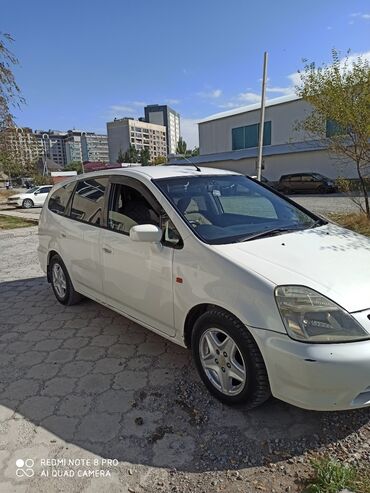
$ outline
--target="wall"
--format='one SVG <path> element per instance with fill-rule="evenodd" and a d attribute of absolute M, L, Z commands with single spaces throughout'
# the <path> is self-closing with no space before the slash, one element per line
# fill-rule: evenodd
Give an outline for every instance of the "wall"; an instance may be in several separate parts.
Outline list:
<path fill-rule="evenodd" d="M 116 163 L 120 149 L 123 153 L 127 151 L 130 145 L 129 134 L 129 128 L 127 123 L 118 122 L 118 121 L 116 122 L 108 122 L 107 125 L 108 137 L 109 155 L 109 159 L 110 163 Z"/>
<path fill-rule="evenodd" d="M 270 156 L 264 157 L 264 167 L 262 174 L 271 181 L 276 181 L 284 174 L 300 172 L 317 172 L 332 178 L 336 178 L 342 176 L 349 178 L 356 178 L 356 172 L 354 164 L 340 162 L 337 157 L 332 156 L 325 150 L 319 151 L 312 151 Z M 215 162 L 211 163 L 203 162 L 201 166 L 232 170 L 248 175 L 256 175 L 256 157 L 249 159 L 243 159 L 236 161 L 228 160 Z"/>
<path fill-rule="evenodd" d="M 215 153 L 226 152 L 232 150 L 232 129 L 238 127 L 258 123 L 260 118 L 260 109 L 255 110 L 242 113 L 199 124 L 199 142 L 201 155 Z M 311 105 L 300 99 L 266 107 L 265 121 L 272 121 L 271 138 L 271 145 L 284 144 L 291 142 L 299 142 L 304 140 L 304 135 L 295 129 L 296 122 L 303 119 L 311 112 Z"/>

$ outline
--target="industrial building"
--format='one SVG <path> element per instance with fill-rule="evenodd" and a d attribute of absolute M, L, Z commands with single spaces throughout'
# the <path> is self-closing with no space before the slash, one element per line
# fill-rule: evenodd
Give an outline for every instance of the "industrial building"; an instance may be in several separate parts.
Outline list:
<path fill-rule="evenodd" d="M 322 136 L 312 137 L 299 130 L 298 125 L 312 110 L 311 106 L 305 101 L 295 96 L 286 96 L 270 100 L 266 104 L 263 155 L 263 175 L 270 180 L 275 181 L 279 179 L 281 175 L 296 172 L 317 172 L 332 178 L 340 176 L 355 178 L 355 167 L 337 156 L 329 154 L 327 140 Z M 251 176 L 256 174 L 260 112 L 260 103 L 247 106 L 216 114 L 202 120 L 198 122 L 200 155 L 191 160 L 200 165 L 234 170 Z M 331 126 L 327 125 L 327 132 L 330 132 Z"/>

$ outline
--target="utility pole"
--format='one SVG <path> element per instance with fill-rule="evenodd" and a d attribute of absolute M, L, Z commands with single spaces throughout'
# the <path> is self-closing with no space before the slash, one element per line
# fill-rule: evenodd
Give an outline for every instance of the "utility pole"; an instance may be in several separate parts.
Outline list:
<path fill-rule="evenodd" d="M 256 169 L 257 180 L 261 181 L 262 167 L 263 145 L 264 132 L 265 110 L 266 87 L 267 75 L 267 71 L 268 53 L 264 52 L 263 74 L 262 83 L 261 106 L 260 122 L 259 133 L 258 158 L 257 163 L 257 171 Z"/>

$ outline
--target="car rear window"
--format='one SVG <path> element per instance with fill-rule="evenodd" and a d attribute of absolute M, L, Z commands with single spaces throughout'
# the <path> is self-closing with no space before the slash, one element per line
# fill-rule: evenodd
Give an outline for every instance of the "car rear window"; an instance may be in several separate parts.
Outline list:
<path fill-rule="evenodd" d="M 49 200 L 48 205 L 49 210 L 55 213 L 60 215 L 64 215 L 69 202 L 69 200 L 77 182 L 72 182 L 67 184 L 53 192 Z"/>

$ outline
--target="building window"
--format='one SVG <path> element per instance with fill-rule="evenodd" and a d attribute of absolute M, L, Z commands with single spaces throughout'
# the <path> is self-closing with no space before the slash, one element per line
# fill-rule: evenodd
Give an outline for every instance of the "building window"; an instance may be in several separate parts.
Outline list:
<path fill-rule="evenodd" d="M 327 121 L 326 119 L 326 137 L 330 137 L 344 135 L 347 133 L 345 129 L 345 128 L 336 122 L 336 121 L 328 119 Z"/>
<path fill-rule="evenodd" d="M 237 150 L 256 147 L 258 146 L 259 130 L 260 125 L 258 124 L 248 125 L 248 126 L 233 128 L 232 131 L 232 150 Z M 271 121 L 266 121 L 264 125 L 264 132 L 263 145 L 271 145 Z"/>

